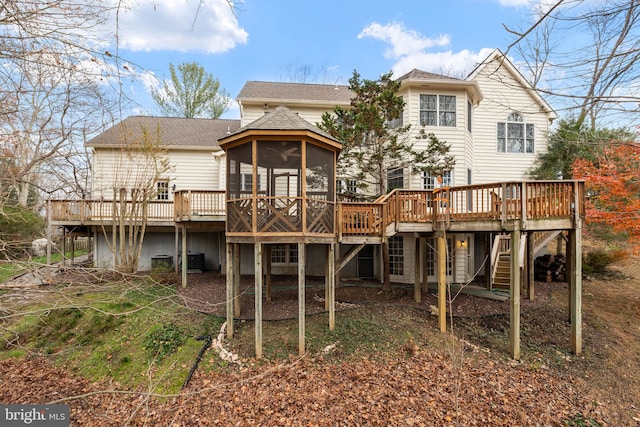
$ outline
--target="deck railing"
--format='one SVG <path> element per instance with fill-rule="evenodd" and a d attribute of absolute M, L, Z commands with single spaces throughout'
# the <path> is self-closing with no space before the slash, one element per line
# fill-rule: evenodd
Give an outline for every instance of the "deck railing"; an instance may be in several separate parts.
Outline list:
<path fill-rule="evenodd" d="M 226 215 L 226 192 L 223 190 L 210 191 L 204 190 L 181 190 L 174 193 L 175 213 L 175 217 L 176 221 L 184 221 L 196 219 L 205 216 L 222 216 Z"/>
<path fill-rule="evenodd" d="M 309 198 L 311 210 L 305 227 L 321 233 L 330 233 L 333 226 L 333 216 L 327 211 L 337 206 L 337 230 L 340 236 L 383 236 L 389 224 L 410 223 L 477 221 L 503 221 L 584 217 L 584 183 L 579 181 L 524 181 L 450 187 L 433 190 L 405 190 L 397 189 L 371 203 L 344 202 L 335 204 L 313 197 Z M 150 222 L 171 222 L 226 219 L 244 231 L 250 231 L 252 222 L 250 213 L 239 203 L 233 212 L 227 212 L 228 207 L 224 191 L 205 191 L 183 190 L 174 193 L 174 201 L 152 201 L 148 206 L 147 217 Z M 91 223 L 112 221 L 115 213 L 119 213 L 126 205 L 107 200 L 51 200 L 52 219 L 57 222 L 70 222 Z M 270 213 L 281 218 L 277 221 L 266 222 L 268 231 L 272 229 L 272 225 L 290 221 L 291 215 L 301 213 L 298 203 L 287 203 L 283 209 L 261 197 L 263 207 L 274 206 Z M 284 228 L 299 230 L 302 224 L 295 223 L 292 227 Z"/>

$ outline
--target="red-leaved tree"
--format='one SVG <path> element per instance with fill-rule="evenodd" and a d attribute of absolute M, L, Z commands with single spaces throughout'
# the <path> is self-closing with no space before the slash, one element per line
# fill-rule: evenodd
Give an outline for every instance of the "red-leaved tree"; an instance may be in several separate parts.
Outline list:
<path fill-rule="evenodd" d="M 634 252 L 640 252 L 640 144 L 629 142 L 625 143 L 611 142 L 595 160 L 577 159 L 573 166 L 573 178 L 585 180 L 587 222 L 595 223 L 603 223 L 609 225 L 613 231 L 626 234 L 633 245 Z"/>

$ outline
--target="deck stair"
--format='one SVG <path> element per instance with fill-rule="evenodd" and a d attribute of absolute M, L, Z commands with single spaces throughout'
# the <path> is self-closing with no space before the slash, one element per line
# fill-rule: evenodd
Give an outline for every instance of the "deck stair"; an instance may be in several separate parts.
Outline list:
<path fill-rule="evenodd" d="M 492 288 L 501 289 L 510 289 L 511 265 L 511 241 L 509 233 L 495 236 L 494 242 L 491 260 L 492 260 L 492 276 L 491 280 Z M 560 229 L 548 232 L 539 232 L 533 233 L 534 242 L 533 247 L 534 254 L 537 254 L 546 248 L 549 242 L 561 234 Z M 526 246 L 526 237 L 521 238 L 520 259 L 524 261 L 524 249 Z"/>

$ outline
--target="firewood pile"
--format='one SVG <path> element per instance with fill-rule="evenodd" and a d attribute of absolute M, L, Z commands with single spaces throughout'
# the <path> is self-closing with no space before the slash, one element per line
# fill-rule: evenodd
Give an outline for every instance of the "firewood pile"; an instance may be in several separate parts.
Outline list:
<path fill-rule="evenodd" d="M 555 281 L 564 282 L 567 280 L 566 267 L 566 258 L 563 254 L 556 255 L 547 254 L 539 257 L 534 260 L 534 276 L 535 280 L 548 282 Z"/>

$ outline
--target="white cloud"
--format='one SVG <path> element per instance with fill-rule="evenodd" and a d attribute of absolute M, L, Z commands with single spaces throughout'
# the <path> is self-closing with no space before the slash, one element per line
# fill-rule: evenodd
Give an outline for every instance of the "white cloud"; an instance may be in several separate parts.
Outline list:
<path fill-rule="evenodd" d="M 450 42 L 450 37 L 447 35 L 440 35 L 435 38 L 424 37 L 416 31 L 406 29 L 402 23 L 391 23 L 384 25 L 374 22 L 360 32 L 357 37 L 358 39 L 367 38 L 371 38 L 389 43 L 391 47 L 385 51 L 385 56 L 389 58 L 399 58 L 421 52 L 422 50 L 436 46 L 440 47 L 447 46 Z"/>
<path fill-rule="evenodd" d="M 440 35 L 434 38 L 426 37 L 414 30 L 408 29 L 401 23 L 392 23 L 384 25 L 373 23 L 361 31 L 357 38 L 371 38 L 382 41 L 390 45 L 385 51 L 385 57 L 397 60 L 392 67 L 395 76 L 399 76 L 415 68 L 425 71 L 457 77 L 464 77 L 480 62 L 486 58 L 494 49 L 483 48 L 478 52 L 472 52 L 468 50 L 463 50 L 459 52 L 446 51 L 440 52 L 427 52 L 427 48 L 444 47 L 450 45 L 450 37 L 446 35 Z"/>
<path fill-rule="evenodd" d="M 137 51 L 169 50 L 182 52 L 191 51 L 198 51 L 206 53 L 220 53 L 228 51 L 237 45 L 247 43 L 248 33 L 239 24 L 226 0 L 145 0 L 131 0 L 120 11 L 118 24 L 121 47 Z"/>

